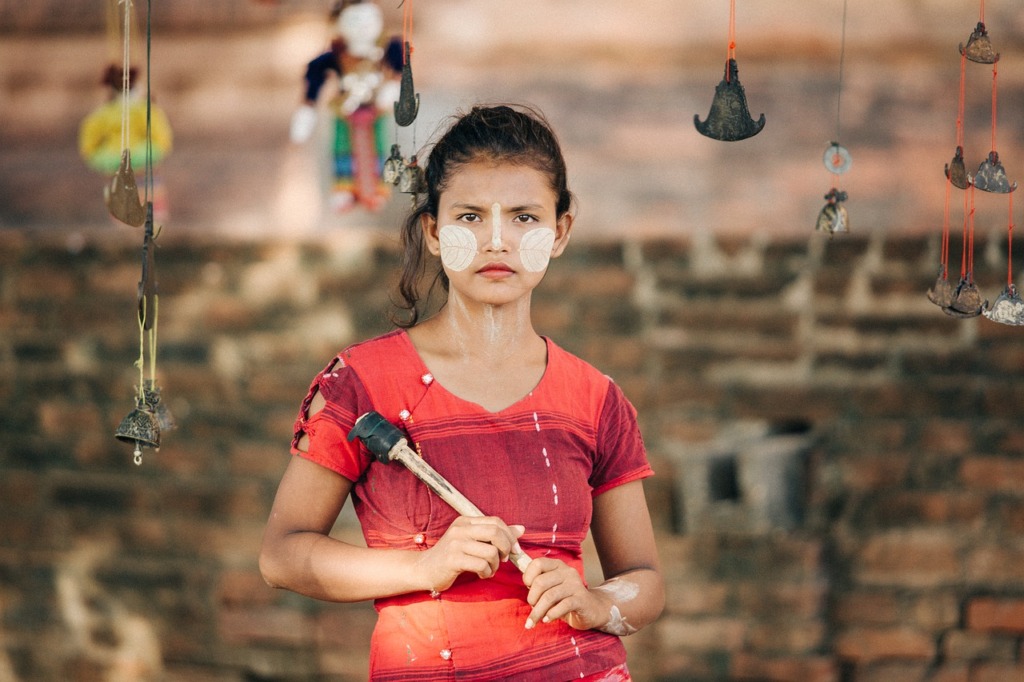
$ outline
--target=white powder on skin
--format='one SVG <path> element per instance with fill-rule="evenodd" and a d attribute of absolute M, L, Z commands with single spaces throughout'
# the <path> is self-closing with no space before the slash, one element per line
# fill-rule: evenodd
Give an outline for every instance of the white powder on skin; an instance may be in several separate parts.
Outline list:
<path fill-rule="evenodd" d="M 501 245 L 501 207 L 500 203 L 494 203 L 491 208 L 492 216 L 492 248 L 496 250 L 500 249 Z"/>
<path fill-rule="evenodd" d="M 605 583 L 594 588 L 595 591 L 600 591 L 608 595 L 616 602 L 621 603 L 629 602 L 637 597 L 640 592 L 639 586 L 635 583 L 617 578 L 613 578 Z M 627 636 L 636 632 L 636 628 L 632 627 L 621 613 L 617 605 L 613 604 L 610 610 L 608 622 L 599 629 L 605 632 L 618 636 Z"/>
<path fill-rule="evenodd" d="M 476 237 L 470 229 L 464 226 L 450 224 L 443 226 L 439 232 L 440 256 L 443 263 L 446 267 L 455 272 L 461 272 L 470 266 L 477 252 L 477 244 Z"/>
<path fill-rule="evenodd" d="M 524 269 L 530 272 L 541 272 L 546 269 L 549 263 L 556 236 L 554 230 L 546 227 L 538 227 L 525 233 L 520 243 L 520 256 Z"/>

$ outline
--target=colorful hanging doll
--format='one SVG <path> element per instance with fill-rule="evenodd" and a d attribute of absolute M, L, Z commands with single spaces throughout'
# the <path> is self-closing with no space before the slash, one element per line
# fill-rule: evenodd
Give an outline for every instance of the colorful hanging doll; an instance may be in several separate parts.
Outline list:
<path fill-rule="evenodd" d="M 136 69 L 130 68 L 126 78 L 122 65 L 111 64 L 105 69 L 101 82 L 108 91 L 107 100 L 87 115 L 79 127 L 79 152 L 84 161 L 93 169 L 107 176 L 118 172 L 126 148 L 130 155 L 132 170 L 139 171 L 146 162 L 147 153 L 151 154 L 150 160 L 153 165 L 157 164 L 171 152 L 173 136 L 169 121 L 162 109 L 154 104 L 150 105 L 149 119 L 150 137 L 147 142 L 147 99 L 135 89 Z M 154 186 L 154 211 L 159 222 L 167 221 L 166 193 L 157 181 Z M 125 88 L 127 88 L 127 103 L 125 99 Z"/>
<path fill-rule="evenodd" d="M 330 107 L 334 115 L 332 151 L 333 181 L 330 202 L 335 211 L 345 212 L 358 204 L 370 210 L 378 210 L 389 196 L 389 186 L 380 179 L 389 146 L 386 131 L 400 87 L 399 82 L 403 61 L 401 40 L 396 36 L 382 43 L 383 18 L 380 8 L 374 2 L 361 0 L 341 0 L 332 11 L 337 34 L 329 50 L 309 62 L 306 70 L 304 103 L 292 116 L 290 138 L 296 143 L 304 143 L 313 135 L 317 122 L 316 103 L 322 88 L 331 73 L 335 74 L 338 90 L 330 99 Z"/>

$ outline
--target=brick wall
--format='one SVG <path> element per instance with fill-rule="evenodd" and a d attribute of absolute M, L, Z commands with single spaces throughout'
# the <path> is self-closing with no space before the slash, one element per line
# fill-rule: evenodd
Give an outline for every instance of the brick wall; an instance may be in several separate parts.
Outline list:
<path fill-rule="evenodd" d="M 647 486 L 668 584 L 668 606 L 662 620 L 627 640 L 637 680 L 1012 680 L 1024 675 L 1024 432 L 1020 427 L 1024 340 L 1019 330 L 980 319 L 949 319 L 923 297 L 936 269 L 934 239 L 878 234 L 837 238 L 656 240 L 577 243 L 555 264 L 535 298 L 538 327 L 613 376 L 637 406 L 655 469 Z M 243 242 L 165 235 L 156 255 L 160 289 L 159 382 L 179 426 L 136 468 L 129 447 L 112 436 L 131 404 L 138 344 L 133 308 L 139 265 L 137 232 L 112 229 L 81 233 L 0 231 L 0 645 L 0 680 L 113 679 L 226 680 L 363 680 L 373 613 L 368 605 L 328 605 L 266 588 L 255 566 L 262 528 L 283 466 L 292 418 L 311 377 L 340 346 L 387 328 L 384 314 L 397 255 L 393 241 L 374 232 L 347 231 L 305 240 Z M 335 532 L 358 542 L 358 527 L 347 509 Z M 1005 242 L 995 238 L 978 246 L 997 262 L 1005 259 Z M 990 299 L 999 291 L 999 276 L 986 274 L 979 284 Z M 760 503 L 774 494 L 785 510 Z"/>

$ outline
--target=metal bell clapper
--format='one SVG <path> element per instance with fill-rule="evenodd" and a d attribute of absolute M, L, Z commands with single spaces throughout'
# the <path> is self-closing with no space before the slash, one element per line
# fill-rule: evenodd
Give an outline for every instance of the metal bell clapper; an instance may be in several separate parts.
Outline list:
<path fill-rule="evenodd" d="M 160 428 L 157 416 L 144 402 L 140 402 L 121 422 L 115 432 L 115 437 L 119 440 L 135 444 L 134 461 L 136 465 L 141 464 L 143 447 L 151 447 L 159 450 L 160 442 Z"/>
<path fill-rule="evenodd" d="M 975 29 L 971 34 L 966 45 L 960 44 L 959 48 L 961 53 L 969 60 L 978 63 L 991 64 L 999 61 L 999 54 L 995 52 L 988 34 L 984 23 L 979 21 Z"/>
<path fill-rule="evenodd" d="M 971 185 L 972 180 L 969 174 L 967 173 L 963 155 L 963 148 L 958 145 L 951 163 L 945 166 L 945 175 L 950 181 L 952 185 L 960 189 L 966 189 Z"/>
<path fill-rule="evenodd" d="M 390 155 L 384 162 L 382 172 L 382 181 L 387 184 L 392 185 L 397 185 L 401 173 L 405 165 L 405 162 L 401 154 L 400 148 L 398 144 L 392 144 Z"/>
<path fill-rule="evenodd" d="M 1013 284 L 1008 284 L 999 295 L 990 307 L 983 311 L 984 316 L 994 322 L 1015 326 L 1024 326 L 1024 301 L 1017 292 Z"/>
<path fill-rule="evenodd" d="M 414 88 L 411 64 L 411 46 L 407 40 L 404 44 L 404 57 L 400 83 L 400 91 L 398 100 L 394 104 L 394 116 L 397 125 L 404 127 L 408 126 L 414 122 L 417 116 L 419 107 L 419 95 L 415 93 Z"/>
<path fill-rule="evenodd" d="M 966 277 L 962 278 L 953 292 L 949 305 L 942 308 L 947 315 L 960 318 L 967 318 L 979 316 L 987 305 L 987 301 L 983 301 L 979 291 L 968 272 Z"/>
<path fill-rule="evenodd" d="M 952 302 L 953 298 L 954 289 L 947 276 L 944 270 L 941 269 L 932 288 L 928 290 L 927 295 L 928 299 L 933 303 L 944 309 L 949 307 Z"/>
<path fill-rule="evenodd" d="M 694 124 L 698 131 L 704 136 L 723 141 L 736 141 L 752 137 L 761 131 L 765 124 L 765 116 L 762 112 L 759 121 L 753 121 L 749 111 L 744 90 L 738 79 L 738 69 L 736 60 L 731 58 L 726 62 L 724 79 L 716 86 L 712 104 L 706 120 L 701 122 L 698 115 L 694 115 Z"/>
<path fill-rule="evenodd" d="M 848 197 L 847 192 L 833 188 L 824 196 L 826 203 L 819 214 L 816 225 L 816 230 L 827 232 L 831 234 L 849 232 L 849 226 L 847 210 L 842 204 Z"/>
<path fill-rule="evenodd" d="M 998 153 L 993 149 L 985 161 L 983 161 L 974 177 L 974 185 L 978 190 L 994 193 L 1009 193 L 1014 191 L 1017 186 L 1015 182 L 1011 184 L 1008 180 L 1006 172 L 999 160 Z"/>
<path fill-rule="evenodd" d="M 118 169 L 108 185 L 104 189 L 104 201 L 111 215 L 117 220 L 134 227 L 142 226 L 146 220 L 147 215 L 146 210 L 140 199 L 137 185 L 131 163 L 130 152 L 127 148 L 122 151 L 121 162 Z"/>

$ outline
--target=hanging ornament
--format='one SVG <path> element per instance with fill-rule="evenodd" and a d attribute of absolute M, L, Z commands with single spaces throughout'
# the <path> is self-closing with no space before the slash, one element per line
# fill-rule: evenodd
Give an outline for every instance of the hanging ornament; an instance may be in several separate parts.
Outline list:
<path fill-rule="evenodd" d="M 716 87 L 714 96 L 709 113 L 705 121 L 700 121 L 699 115 L 694 114 L 694 123 L 699 133 L 710 138 L 723 141 L 738 141 L 754 136 L 762 130 L 765 124 L 765 116 L 762 112 L 758 121 L 753 120 L 748 107 L 745 92 L 738 78 L 738 66 L 735 57 L 735 0 L 730 0 L 729 39 L 728 52 L 723 79 Z"/>
<path fill-rule="evenodd" d="M 846 191 L 840 191 L 834 187 L 824 196 L 826 203 L 819 213 L 816 225 L 816 230 L 826 232 L 830 234 L 845 233 L 849 231 L 849 225 L 847 211 L 842 204 L 848 197 Z"/>
<path fill-rule="evenodd" d="M 329 77 L 335 76 L 337 88 L 330 100 L 329 108 L 334 115 L 330 153 L 332 157 L 332 178 L 329 203 L 335 212 L 344 213 L 359 207 L 372 211 L 382 209 L 390 193 L 390 185 L 381 181 L 381 172 L 389 143 L 387 139 L 387 121 L 399 96 L 399 77 L 403 67 L 403 46 L 399 37 L 383 38 L 384 20 L 380 7 L 370 0 L 339 0 L 330 13 L 336 35 L 329 49 L 307 63 L 303 104 L 292 115 L 289 138 L 296 144 L 306 143 L 312 136 L 318 121 L 317 100 Z"/>
<path fill-rule="evenodd" d="M 965 189 L 972 184 L 972 179 L 967 172 L 964 160 L 962 146 L 958 145 L 956 149 L 951 163 L 946 165 L 945 170 L 945 175 L 953 186 L 961 189 Z"/>
<path fill-rule="evenodd" d="M 414 89 L 411 62 L 411 54 L 412 50 L 409 42 L 405 42 L 403 56 L 404 60 L 401 77 L 399 98 L 394 105 L 394 116 L 397 125 L 405 127 L 410 125 L 415 121 L 419 108 L 419 95 L 415 93 Z"/>
<path fill-rule="evenodd" d="M 406 163 L 402 156 L 399 144 L 392 144 L 390 155 L 383 165 L 382 176 L 382 181 L 391 186 L 397 184 L 400 175 Z"/>
<path fill-rule="evenodd" d="M 819 213 L 816 223 L 816 230 L 826 232 L 831 236 L 837 233 L 845 233 L 849 231 L 849 221 L 847 211 L 843 204 L 848 198 L 848 193 L 838 188 L 840 176 L 849 171 L 852 165 L 852 158 L 848 150 L 837 141 L 832 141 L 826 148 L 822 160 L 826 170 L 832 175 L 832 187 L 824 196 L 826 203 Z M 837 82 L 836 135 L 835 140 L 839 140 L 841 128 L 843 70 L 845 58 L 845 41 L 847 9 L 846 0 L 844 0 L 842 20 L 842 35 L 840 43 L 839 73 Z"/>
<path fill-rule="evenodd" d="M 154 205 L 152 200 L 153 178 L 152 127 L 147 125 L 144 226 L 140 279 L 137 292 L 137 322 L 139 333 L 139 356 L 135 364 L 139 371 L 134 408 L 121 421 L 114 434 L 118 440 L 134 444 L 134 462 L 141 465 L 143 450 L 148 447 L 159 450 L 161 433 L 175 428 L 174 421 L 161 399 L 160 389 L 156 384 L 156 364 L 159 300 L 155 269 L 155 241 L 157 234 L 154 225 Z M 151 55 L 151 0 L 149 0 L 147 19 L 147 77 L 146 100 L 151 101 L 149 82 Z M 124 153 L 126 160 L 129 154 L 127 148 Z M 148 112 L 147 123 L 152 120 Z"/>
<path fill-rule="evenodd" d="M 1018 326 L 1024 325 L 1024 301 L 1017 292 L 1012 277 L 1013 219 L 1013 208 L 1012 195 L 1010 195 L 1009 208 L 1009 215 L 1007 233 L 1007 284 L 995 300 L 990 308 L 982 311 L 986 318 L 992 321 L 1007 325 Z"/>
<path fill-rule="evenodd" d="M 413 200 L 415 201 L 415 195 L 427 192 L 427 185 L 424 171 L 418 163 L 416 155 L 413 155 L 403 168 L 397 180 L 398 191 L 404 193 L 414 194 Z"/>
<path fill-rule="evenodd" d="M 108 185 L 104 189 L 104 201 L 111 215 L 123 223 L 136 227 L 142 226 L 146 219 L 146 210 L 139 197 L 139 192 L 131 163 L 130 150 L 125 148 L 122 153 L 120 166 Z"/>
<path fill-rule="evenodd" d="M 1011 184 L 1008 179 L 1005 169 L 999 160 L 999 156 L 996 150 L 997 92 L 997 65 L 993 62 L 992 89 L 992 123 L 991 127 L 992 147 L 987 159 L 983 161 L 974 177 L 973 185 L 982 191 L 997 193 L 1009 193 L 1014 191 L 1017 186 L 1015 182 Z"/>
<path fill-rule="evenodd" d="M 977 23 L 976 27 L 969 37 L 967 45 L 960 44 L 959 48 L 961 53 L 970 61 L 978 63 L 993 64 L 999 60 L 999 54 L 994 51 L 992 44 L 987 32 L 983 19 Z M 982 12 L 984 11 L 983 2 L 982 3 Z"/>

